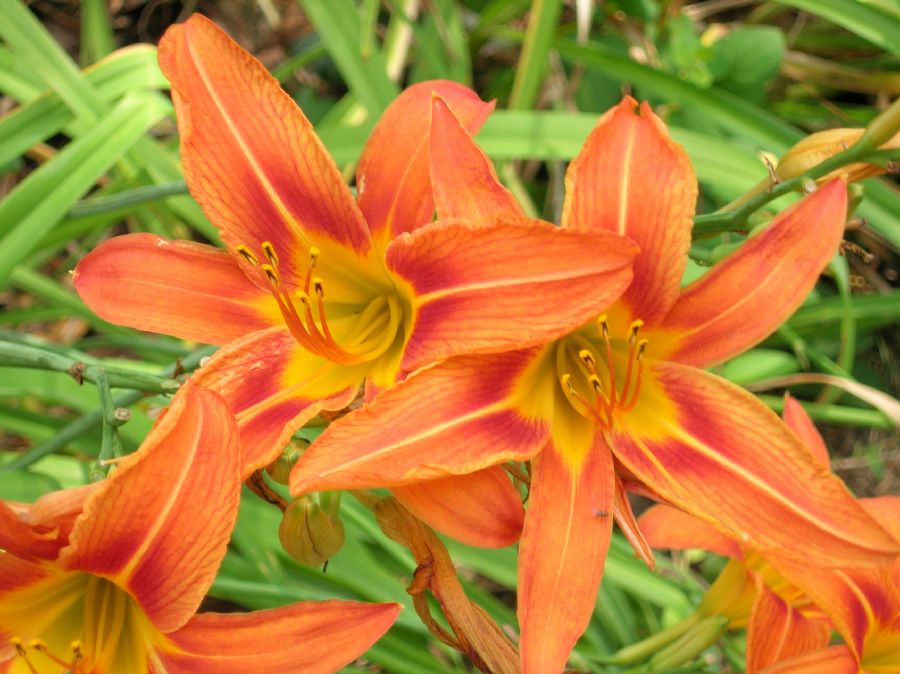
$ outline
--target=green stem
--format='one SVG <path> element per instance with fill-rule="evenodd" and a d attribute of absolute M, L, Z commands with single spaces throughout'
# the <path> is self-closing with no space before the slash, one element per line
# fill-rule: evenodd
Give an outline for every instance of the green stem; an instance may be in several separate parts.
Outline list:
<path fill-rule="evenodd" d="M 887 415 L 880 411 L 828 404 L 810 403 L 799 401 L 813 420 L 828 423 L 851 426 L 876 428 L 890 430 L 895 429 L 895 425 Z M 771 409 L 779 413 L 783 412 L 784 402 L 783 397 L 770 395 L 758 395 L 759 399 Z"/>
<path fill-rule="evenodd" d="M 156 393 L 171 393 L 178 389 L 180 383 L 171 379 L 125 369 L 105 367 L 95 364 L 88 364 L 84 360 L 61 354 L 50 350 L 29 345 L 0 340 L 0 365 L 7 366 L 47 370 L 67 373 L 79 382 L 86 380 L 99 385 L 103 382 L 109 387 L 118 388 L 127 388 Z"/>
<path fill-rule="evenodd" d="M 89 432 L 102 422 L 103 418 L 102 410 L 98 410 L 85 414 L 68 424 L 55 435 L 43 442 L 31 448 L 12 461 L 0 467 L 0 472 L 26 468 L 46 456 L 60 450 L 73 440 Z M 203 347 L 184 358 L 180 367 L 176 364 L 168 367 L 159 374 L 160 378 L 171 378 L 179 368 L 187 371 L 195 369 L 202 359 L 212 354 L 216 347 Z M 112 410 L 128 407 L 142 398 L 144 394 L 142 391 L 131 391 L 112 398 Z"/>
<path fill-rule="evenodd" d="M 169 197 L 187 194 L 187 188 L 184 180 L 156 185 L 151 185 L 130 189 L 108 196 L 82 201 L 74 205 L 67 214 L 69 219 L 77 219 L 91 217 L 102 214 L 121 212 L 123 214 L 130 212 L 135 206 L 160 200 Z"/>

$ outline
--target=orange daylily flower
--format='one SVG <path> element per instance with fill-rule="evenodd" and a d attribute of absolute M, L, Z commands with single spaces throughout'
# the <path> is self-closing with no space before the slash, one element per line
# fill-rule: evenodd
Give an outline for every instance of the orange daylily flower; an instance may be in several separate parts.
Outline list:
<path fill-rule="evenodd" d="M 148 233 L 116 237 L 86 256 L 75 270 L 75 284 L 81 297 L 99 315 L 113 323 L 224 346 L 195 377 L 195 382 L 225 396 L 238 416 L 246 474 L 273 461 L 295 431 L 320 411 L 340 409 L 352 402 L 364 380 L 370 393 L 392 384 L 398 375 L 457 354 L 494 352 L 540 343 L 565 333 L 589 318 L 595 307 L 612 301 L 630 281 L 634 247 L 619 236 L 599 230 L 563 231 L 503 217 L 480 223 L 452 221 L 434 223 L 427 140 L 432 96 L 446 100 L 470 131 L 477 130 L 494 107 L 463 86 L 442 80 L 409 87 L 383 114 L 357 166 L 358 200 L 353 196 L 304 115 L 263 66 L 205 18 L 196 15 L 168 30 L 160 44 L 160 64 L 172 85 L 182 143 L 182 157 L 188 188 L 220 231 L 228 251 L 190 242 L 169 242 Z M 499 467 L 485 473 L 483 484 L 494 488 L 499 533 L 489 531 L 485 544 L 510 544 L 518 535 L 524 514 L 516 491 Z M 405 501 L 449 499 L 445 510 L 471 514 L 472 529 L 480 517 L 452 482 L 436 482 L 423 497 L 410 492 Z"/>
<path fill-rule="evenodd" d="M 232 614 L 196 613 L 226 552 L 229 536 L 237 516 L 241 484 L 239 449 L 234 418 L 226 403 L 213 393 L 189 385 L 147 437 L 139 451 L 122 461 L 108 479 L 97 485 L 51 493 L 29 507 L 0 505 L 0 671 L 9 674 L 146 674 L 153 671 L 174 674 L 269 674 L 273 672 L 333 672 L 362 654 L 392 625 L 400 605 L 333 601 L 300 603 L 272 610 Z"/>
<path fill-rule="evenodd" d="M 631 285 L 613 306 L 580 329 L 540 347 L 500 355 L 458 357 L 414 375 L 330 426 L 295 465 L 291 483 L 292 492 L 377 486 L 400 487 L 420 481 L 463 474 L 508 461 L 532 460 L 531 487 L 519 558 L 519 615 L 524 672 L 561 672 L 571 649 L 591 618 L 614 517 L 646 554 L 616 472 L 624 473 L 664 499 L 765 550 L 799 546 L 809 561 L 827 563 L 838 554 L 855 561 L 887 558 L 900 548 L 855 502 L 840 481 L 812 462 L 799 441 L 771 411 L 746 391 L 700 369 L 739 354 L 772 332 L 802 301 L 837 248 L 845 220 L 846 192 L 843 182 L 831 182 L 779 216 L 770 226 L 688 288 L 679 288 L 690 240 L 697 183 L 687 157 L 648 106 L 628 98 L 603 116 L 567 172 L 562 231 L 607 230 L 631 237 L 640 248 Z M 431 169 L 439 217 L 483 218 L 499 212 L 520 218 L 518 205 L 496 180 L 489 163 L 447 105 L 437 100 L 432 112 Z"/>
<path fill-rule="evenodd" d="M 649 509 L 637 520 L 641 530 L 651 546 L 675 549 L 699 548 L 732 558 L 705 595 L 697 609 L 700 616 L 721 615 L 729 618 L 729 628 L 748 628 L 747 655 L 747 674 L 753 674 L 774 663 L 828 646 L 831 622 L 810 596 L 793 582 L 792 566 L 777 571 L 767 559 L 739 541 L 724 535 L 707 523 L 668 505 L 660 504 Z M 829 456 L 824 441 L 802 406 L 791 397 L 786 396 L 783 416 L 787 424 L 798 436 L 809 451 L 811 460 L 829 468 Z M 880 523 L 890 523 L 885 511 L 896 500 L 889 497 L 884 499 L 862 499 L 858 502 Z M 900 532 L 887 528 L 886 532 L 900 542 Z M 843 558 L 836 558 L 831 565 L 842 566 Z M 893 521 L 900 521 L 900 510 L 895 511 Z M 816 570 L 815 574 L 827 574 L 826 570 Z"/>

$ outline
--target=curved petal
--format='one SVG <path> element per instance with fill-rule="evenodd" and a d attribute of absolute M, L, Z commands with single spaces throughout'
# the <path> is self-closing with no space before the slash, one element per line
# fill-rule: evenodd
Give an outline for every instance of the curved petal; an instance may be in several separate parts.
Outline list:
<path fill-rule="evenodd" d="M 535 357 L 533 350 L 490 356 L 460 357 L 418 373 L 378 395 L 372 402 L 331 424 L 299 459 L 291 474 L 291 492 L 296 495 L 313 491 L 384 486 L 391 487 L 467 473 L 507 461 L 528 459 L 543 446 L 549 433 L 546 423 L 526 418 L 517 409 L 512 398 L 518 379 Z"/>
<path fill-rule="evenodd" d="M 860 674 L 861 670 L 858 663 L 852 653 L 844 646 L 835 646 L 826 649 L 804 654 L 776 664 L 763 670 L 758 674 L 825 674 Z"/>
<path fill-rule="evenodd" d="M 415 84 L 403 91 L 384 112 L 366 144 L 357 167 L 358 204 L 367 221 L 374 238 L 387 241 L 404 232 L 411 231 L 431 221 L 435 209 L 429 174 L 429 127 L 432 98 L 436 95 L 446 101 L 469 132 L 474 134 L 493 110 L 495 104 L 484 102 L 469 88 L 451 81 L 435 80 Z"/>
<path fill-rule="evenodd" d="M 219 350 L 191 377 L 194 384 L 216 392 L 226 400 L 235 414 L 240 434 L 242 461 L 242 475 L 246 478 L 255 470 L 271 463 L 287 445 L 293 433 L 322 410 L 342 409 L 352 401 L 365 375 L 364 368 L 338 365 L 304 351 L 286 328 L 273 328 L 253 333 Z"/>
<path fill-rule="evenodd" d="M 586 628 L 594 608 L 612 532 L 614 489 L 612 455 L 602 438 L 598 435 L 595 444 L 579 466 L 571 465 L 554 446 L 547 447 L 532 463 L 532 480 L 525 526 L 520 543 L 518 613 L 521 632 L 520 649 L 523 674 L 542 674 L 562 671 L 573 646 Z"/>
<path fill-rule="evenodd" d="M 828 450 L 821 435 L 816 428 L 812 420 L 799 402 L 786 393 L 784 397 L 784 407 L 782 415 L 785 422 L 798 437 L 814 458 L 824 466 L 830 468 L 830 458 Z"/>
<path fill-rule="evenodd" d="M 187 241 L 169 241 L 151 234 L 139 233 L 115 237 L 101 245 L 81 260 L 74 272 L 74 284 L 82 300 L 99 316 L 115 324 L 211 344 L 225 344 L 248 333 L 282 323 L 274 298 L 251 282 L 227 252 L 213 247 Z"/>
<path fill-rule="evenodd" d="M 855 501 L 842 482 L 814 460 L 779 418 L 752 395 L 725 380 L 699 370 L 672 363 L 651 362 L 636 408 L 622 416 L 611 433 L 613 450 L 626 467 L 670 503 L 708 521 L 761 554 L 776 553 L 795 555 L 809 564 L 831 567 L 850 565 L 869 566 L 885 562 L 900 552 L 900 547 Z"/>
<path fill-rule="evenodd" d="M 497 214 L 524 215 L 523 210 L 510 192 L 501 185 L 492 164 L 442 98 L 435 97 L 431 106 L 430 167 L 435 202 L 439 219 L 457 218 L 479 220 Z"/>
<path fill-rule="evenodd" d="M 655 547 L 681 550 L 695 548 L 703 549 L 727 557 L 740 558 L 741 554 L 738 543 L 722 533 L 707 522 L 669 505 L 659 504 L 648 509 L 638 517 L 638 524 L 651 546 Z"/>
<path fill-rule="evenodd" d="M 159 44 L 159 61 L 164 74 L 171 81 L 181 139 L 182 160 L 189 189 L 230 246 L 245 245 L 261 260 L 266 260 L 260 244 L 270 241 L 281 260 L 281 273 L 288 279 L 303 279 L 311 245 L 353 250 L 363 258 L 371 248 L 370 232 L 347 186 L 306 117 L 263 66 L 206 17 L 194 14 L 184 23 L 170 27 Z"/>
<path fill-rule="evenodd" d="M 71 533 L 69 546 L 59 554 L 62 568 L 105 576 L 130 592 L 157 629 L 166 632 L 180 627 L 193 615 L 215 576 L 224 554 L 237 513 L 241 485 L 240 457 L 235 424 L 231 411 L 219 395 L 188 385 L 183 388 L 137 452 L 123 461 L 87 501 Z"/>
<path fill-rule="evenodd" d="M 20 557 L 50 559 L 54 559 L 61 547 L 65 545 L 65 539 L 60 539 L 59 530 L 54 528 L 36 528 L 30 525 L 4 502 L 0 501 L 0 549 Z"/>
<path fill-rule="evenodd" d="M 631 280 L 631 263 L 637 249 L 627 240 L 604 231 L 566 230 L 536 220 L 505 217 L 484 225 L 467 222 L 441 222 L 395 240 L 387 250 L 388 267 L 408 282 L 416 294 L 414 324 L 401 367 L 408 371 L 464 353 L 493 353 L 541 344 L 563 335 L 589 321 L 619 297 Z"/>
<path fill-rule="evenodd" d="M 834 180 L 782 213 L 761 233 L 751 238 L 734 254 L 728 257 L 686 288 L 661 325 L 659 330 L 672 333 L 673 349 L 668 357 L 681 363 L 707 367 L 745 351 L 773 332 L 801 304 L 817 281 L 820 273 L 836 251 L 843 232 L 846 213 L 847 191 L 842 180 Z"/>
<path fill-rule="evenodd" d="M 3 549 L 0 553 L 0 596 L 5 593 L 27 587 L 47 578 L 52 572 L 50 566 L 38 560 L 30 560 L 22 558 L 10 551 Z"/>
<path fill-rule="evenodd" d="M 522 530 L 525 514 L 520 495 L 501 466 L 494 466 L 463 475 L 455 476 L 392 488 L 395 497 L 418 518 L 445 534 L 468 545 L 487 548 L 499 548 L 509 546 L 518 540 Z"/>
<path fill-rule="evenodd" d="M 168 643 L 156 653 L 168 674 L 269 674 L 276 672 L 283 674 L 329 674 L 350 663 L 371 647 L 393 624 L 402 606 L 395 604 L 368 604 L 345 601 L 304 602 L 280 608 L 243 614 L 204 613 L 198 615 L 176 632 L 168 635 Z"/>
<path fill-rule="evenodd" d="M 645 102 L 639 106 L 633 98 L 627 97 L 601 118 L 566 174 L 566 193 L 562 222 L 564 227 L 590 227 L 607 229 L 628 237 L 637 244 L 641 252 L 634 264 L 634 280 L 623 298 L 633 319 L 641 319 L 651 328 L 666 314 L 677 298 L 691 240 L 691 230 L 697 192 L 696 178 L 687 155 L 681 146 L 671 140 L 664 125 Z"/>
<path fill-rule="evenodd" d="M 634 550 L 636 554 L 652 571 L 655 567 L 655 559 L 651 546 L 638 525 L 622 479 L 617 474 L 615 478 L 614 515 L 614 521 L 623 535 Z"/>
<path fill-rule="evenodd" d="M 895 540 L 900 541 L 900 495 L 890 495 L 886 496 L 862 499 L 858 500 L 859 503 L 869 514 L 875 520 L 892 535 Z"/>
<path fill-rule="evenodd" d="M 754 674 L 768 666 L 792 657 L 827 647 L 830 637 L 830 627 L 826 621 L 806 618 L 800 611 L 787 603 L 767 588 L 764 583 L 758 581 L 756 599 L 752 608 L 747 637 L 747 674 Z"/>

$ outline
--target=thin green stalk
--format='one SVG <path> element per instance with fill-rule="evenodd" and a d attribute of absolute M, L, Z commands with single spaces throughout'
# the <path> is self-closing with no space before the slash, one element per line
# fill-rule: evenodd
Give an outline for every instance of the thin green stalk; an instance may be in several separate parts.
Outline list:
<path fill-rule="evenodd" d="M 73 440 L 91 431 L 101 423 L 103 418 L 102 411 L 98 409 L 79 417 L 64 427 L 55 435 L 43 442 L 31 448 L 12 461 L 0 466 L 0 472 L 27 468 L 46 456 L 60 450 Z M 202 359 L 212 354 L 216 347 L 203 347 L 185 357 L 181 363 L 172 365 L 163 370 L 158 376 L 165 378 L 171 378 L 179 369 L 190 371 L 196 368 Z M 131 391 L 112 398 L 112 409 L 125 408 L 135 403 L 143 397 L 144 393 L 140 391 Z"/>
<path fill-rule="evenodd" d="M 123 191 L 113 195 L 86 200 L 76 203 L 69 211 L 67 215 L 69 219 L 74 220 L 96 216 L 102 214 L 128 214 L 137 206 L 156 201 L 173 196 L 183 195 L 188 193 L 187 187 L 184 181 L 177 181 L 166 183 L 139 187 Z"/>
<path fill-rule="evenodd" d="M 875 428 L 891 430 L 895 429 L 895 425 L 887 415 L 877 410 L 865 409 L 827 404 L 811 403 L 800 401 L 803 407 L 813 420 L 828 423 L 850 426 Z M 781 413 L 784 407 L 784 401 L 782 397 L 769 395 L 758 395 L 759 399 L 771 409 L 776 412 Z"/>

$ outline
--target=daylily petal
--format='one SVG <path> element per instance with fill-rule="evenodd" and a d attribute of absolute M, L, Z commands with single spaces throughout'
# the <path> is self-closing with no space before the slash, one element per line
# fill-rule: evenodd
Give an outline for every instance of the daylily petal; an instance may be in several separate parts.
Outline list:
<path fill-rule="evenodd" d="M 826 467 L 830 467 L 830 458 L 828 450 L 821 435 L 816 428 L 813 422 L 800 403 L 788 394 L 784 395 L 784 407 L 782 415 L 785 422 L 798 437 L 816 460 Z"/>
<path fill-rule="evenodd" d="M 644 535 L 653 547 L 681 550 L 686 549 L 699 548 L 727 557 L 740 558 L 740 547 L 735 540 L 723 534 L 709 523 L 674 507 L 665 504 L 653 505 L 639 516 L 638 523 Z"/>
<path fill-rule="evenodd" d="M 843 232 L 846 213 L 847 191 L 843 181 L 834 180 L 779 215 L 763 232 L 751 238 L 734 254 L 728 257 L 686 288 L 660 327 L 661 331 L 671 332 L 676 343 L 668 357 L 682 363 L 706 367 L 745 351 L 773 332 L 805 299 L 816 282 L 821 271 L 834 255 Z"/>
<path fill-rule="evenodd" d="M 895 540 L 900 541 L 900 496 L 888 496 L 860 499 L 857 501 L 869 514 L 874 519 L 884 528 L 888 531 Z"/>
<path fill-rule="evenodd" d="M 200 613 L 178 631 L 168 636 L 170 643 L 158 651 L 158 656 L 168 674 L 300 674 L 330 674 L 359 657 L 386 632 L 395 620 L 401 607 L 396 604 L 368 604 L 345 601 L 304 602 L 280 608 L 243 614 Z"/>
<path fill-rule="evenodd" d="M 178 628 L 192 616 L 213 580 L 225 552 L 238 507 L 240 490 L 240 457 L 234 419 L 226 404 L 216 394 L 187 385 L 154 427 L 137 453 L 124 460 L 87 501 L 70 537 L 70 545 L 60 553 L 59 562 L 63 568 L 107 577 L 131 593 L 157 628 L 164 632 Z"/>
<path fill-rule="evenodd" d="M 650 328 L 665 315 L 677 298 L 691 240 L 692 221 L 697 193 L 696 179 L 686 152 L 670 138 L 664 125 L 645 102 L 639 106 L 633 98 L 628 97 L 602 117 L 588 138 L 582 150 L 569 167 L 566 177 L 566 196 L 562 219 L 563 227 L 590 227 L 607 229 L 629 237 L 639 246 L 641 252 L 634 264 L 634 280 L 623 298 L 633 317 L 642 319 Z"/>
<path fill-rule="evenodd" d="M 446 101 L 470 133 L 475 133 L 493 110 L 495 104 L 481 101 L 475 92 L 460 84 L 443 79 L 415 84 L 407 89 L 387 108 L 367 141 L 357 167 L 358 204 L 366 219 L 374 238 L 387 241 L 404 232 L 411 231 L 431 221 L 435 209 L 429 173 L 429 151 L 428 142 L 432 99 L 436 94 Z"/>
<path fill-rule="evenodd" d="M 510 192 L 501 185 L 491 162 L 480 149 L 443 99 L 434 97 L 431 113 L 430 156 L 431 178 L 438 218 L 443 219 L 459 218 L 477 220 L 496 214 L 524 215 L 523 210 Z"/>
<path fill-rule="evenodd" d="M 612 456 L 601 436 L 580 465 L 572 465 L 551 445 L 532 462 L 532 480 L 525 526 L 520 544 L 518 614 L 521 631 L 520 648 L 523 674 L 550 674 L 563 671 L 571 649 L 586 628 L 594 608 L 611 536 L 614 489 Z"/>
<path fill-rule="evenodd" d="M 747 674 L 753 674 L 772 664 L 809 652 L 825 648 L 828 644 L 830 636 L 830 628 L 826 621 L 806 618 L 800 611 L 787 603 L 767 588 L 764 583 L 757 582 L 757 596 L 752 609 L 747 638 Z"/>
<path fill-rule="evenodd" d="M 614 520 L 623 535 L 632 547 L 637 555 L 651 570 L 655 568 L 655 560 L 651 546 L 638 525 L 623 482 L 617 474 L 615 478 L 614 513 Z"/>
<path fill-rule="evenodd" d="M 18 557 L 12 551 L 0 550 L 0 593 L 8 592 L 32 585 L 48 577 L 51 573 L 49 567 L 37 561 L 31 561 Z"/>
<path fill-rule="evenodd" d="M 382 486 L 391 487 L 467 473 L 507 461 L 528 459 L 542 447 L 549 433 L 546 423 L 525 418 L 516 408 L 511 398 L 518 378 L 535 357 L 533 350 L 489 356 L 460 357 L 423 371 L 379 394 L 372 402 L 331 424 L 299 459 L 291 474 L 291 492 L 296 495 L 312 491 Z"/>
<path fill-rule="evenodd" d="M 187 241 L 169 241 L 151 234 L 139 233 L 115 237 L 101 245 L 82 259 L 75 270 L 74 282 L 81 299 L 99 316 L 116 324 L 211 344 L 223 344 L 257 330 L 267 328 L 282 321 L 273 297 L 253 284 L 225 250 Z"/>
<path fill-rule="evenodd" d="M 22 557 L 50 559 L 54 558 L 65 541 L 59 539 L 58 531 L 53 530 L 45 531 L 37 530 L 28 524 L 4 502 L 0 501 L 0 549 Z"/>
<path fill-rule="evenodd" d="M 246 245 L 259 259 L 265 260 L 260 244 L 269 240 L 281 258 L 280 272 L 288 279 L 304 278 L 310 243 L 318 247 L 331 243 L 333 248 L 349 249 L 364 257 L 372 246 L 369 230 L 346 184 L 306 117 L 266 69 L 211 21 L 195 13 L 184 23 L 170 27 L 159 44 L 159 61 L 164 74 L 171 81 L 181 139 L 182 161 L 189 188 L 212 222 L 221 229 L 222 239 L 231 246 Z"/>
<path fill-rule="evenodd" d="M 840 480 L 811 459 L 808 451 L 776 416 L 751 394 L 719 377 L 674 363 L 651 362 L 637 407 L 623 416 L 610 435 L 618 460 L 671 504 L 709 521 L 765 556 L 766 552 L 795 554 L 809 564 L 831 567 L 847 565 L 869 566 L 888 561 L 900 551 L 900 547 L 856 502 Z"/>
<path fill-rule="evenodd" d="M 525 514 L 520 495 L 501 466 L 493 466 L 472 473 L 396 487 L 392 490 L 396 498 L 417 517 L 443 533 L 468 545 L 487 548 L 500 548 L 513 544 L 519 539 L 524 521 Z"/>
<path fill-rule="evenodd" d="M 566 230 L 536 220 L 503 216 L 489 225 L 467 222 L 439 222 L 393 241 L 387 251 L 388 268 L 406 280 L 416 293 L 414 323 L 402 366 L 407 371 L 463 353 L 490 353 L 532 346 L 559 337 L 595 317 L 599 311 L 617 299 L 631 280 L 631 262 L 637 250 L 625 239 L 601 230 Z"/>
<path fill-rule="evenodd" d="M 240 434 L 242 458 L 242 473 L 244 477 L 274 461 L 288 443 L 292 434 L 320 411 L 341 409 L 352 401 L 366 371 L 357 367 L 337 366 L 302 349 L 286 328 L 273 328 L 253 333 L 222 348 L 194 374 L 192 380 L 196 385 L 215 391 L 227 401 L 236 417 Z"/>
<path fill-rule="evenodd" d="M 768 667 L 758 674 L 859 674 L 861 670 L 853 654 L 844 646 L 836 646 L 830 648 L 801 655 Z"/>

